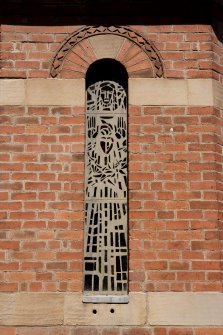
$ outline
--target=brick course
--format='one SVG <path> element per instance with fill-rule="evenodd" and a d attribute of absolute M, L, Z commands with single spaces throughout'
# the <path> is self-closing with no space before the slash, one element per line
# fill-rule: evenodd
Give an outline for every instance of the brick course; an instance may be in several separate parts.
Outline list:
<path fill-rule="evenodd" d="M 177 328 L 167 327 L 168 328 L 162 327 L 141 328 L 111 327 L 101 327 L 103 328 L 95 327 L 32 327 L 32 334 L 37 335 L 222 335 L 223 328 L 210 328 L 208 327 L 204 328 L 198 327 L 194 328 L 182 327 L 175 327 Z M 16 327 L 0 327 L 1 335 L 30 335 L 30 327 L 20 327 L 16 329 Z"/>

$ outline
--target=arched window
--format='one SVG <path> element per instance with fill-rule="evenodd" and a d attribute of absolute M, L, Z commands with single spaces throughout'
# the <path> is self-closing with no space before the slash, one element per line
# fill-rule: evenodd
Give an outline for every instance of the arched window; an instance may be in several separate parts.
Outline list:
<path fill-rule="evenodd" d="M 116 60 L 110 59 L 103 59 L 95 62 L 89 67 L 86 76 L 86 144 L 85 167 L 85 224 L 84 267 L 84 301 L 88 302 L 127 302 L 128 282 L 128 236 L 127 223 L 128 219 L 127 169 L 128 150 L 127 145 L 127 107 L 128 85 L 128 76 L 124 66 Z"/>

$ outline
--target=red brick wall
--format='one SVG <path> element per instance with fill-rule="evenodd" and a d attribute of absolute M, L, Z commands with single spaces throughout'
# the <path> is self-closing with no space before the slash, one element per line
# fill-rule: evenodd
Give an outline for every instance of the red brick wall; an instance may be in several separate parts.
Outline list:
<path fill-rule="evenodd" d="M 140 29 L 143 34 L 154 43 L 160 52 L 166 72 L 166 76 L 169 78 L 212 78 L 212 30 L 211 26 L 205 25 L 166 25 L 164 26 L 147 26 Z"/>
<path fill-rule="evenodd" d="M 166 25 L 164 26 L 133 26 L 133 28 L 141 33 L 148 39 L 153 42 L 160 52 L 166 72 L 167 78 L 213 78 L 212 68 L 213 62 L 213 32 L 211 26 L 207 25 Z M 50 27 L 14 25 L 2 25 L 2 69 L 0 73 L 1 77 L 26 78 L 45 78 L 49 77 L 49 68 L 56 51 L 59 47 L 61 42 L 67 37 L 67 34 L 72 32 L 80 27 L 74 26 L 66 26 Z M 216 59 L 216 73 L 222 72 L 221 59 Z M 220 44 L 216 53 L 221 49 Z M 216 43 L 215 49 L 218 47 Z"/>
<path fill-rule="evenodd" d="M 129 113 L 129 193 L 130 291 L 222 291 L 220 256 L 218 197 L 216 182 L 216 160 L 221 157 L 215 151 L 216 116 L 215 109 L 208 107 L 144 107 L 130 106 Z M 0 142 L 1 196 L 0 216 L 2 220 L 1 231 L 1 261 L 0 266 L 2 271 L 0 287 L 2 291 L 82 291 L 83 194 L 84 172 L 84 110 L 80 108 L 64 107 L 5 107 L 1 108 Z"/>
<path fill-rule="evenodd" d="M 84 112 L 81 108 L 15 107 L 2 107 L 1 112 L 1 142 L 0 146 L 1 156 L 1 208 L 2 229 L 1 234 L 1 271 L 3 269 L 0 287 L 2 291 L 80 291 L 82 287 L 82 246 L 83 224 L 83 186 L 84 170 L 83 165 L 84 153 Z"/>
<path fill-rule="evenodd" d="M 214 109 L 207 107 L 145 107 L 141 109 L 136 107 L 131 107 L 129 121 L 129 141 L 130 160 L 129 167 L 130 215 L 130 289 L 138 291 L 222 291 L 220 252 L 219 230 L 218 223 L 219 213 L 215 174 L 216 165 L 215 142 L 215 124 L 216 118 Z M 172 134 L 169 128 L 173 128 L 174 132 Z"/>
<path fill-rule="evenodd" d="M 135 30 L 140 32 L 148 39 L 153 42 L 160 52 L 166 72 L 167 78 L 214 78 L 222 82 L 222 44 L 216 37 L 211 26 L 207 25 L 166 25 L 164 26 L 132 26 Z M 4 78 L 45 78 L 49 77 L 49 68 L 56 51 L 59 47 L 61 42 L 66 38 L 68 34 L 79 28 L 78 26 L 56 26 L 52 27 L 13 25 L 1 25 L 1 46 L 2 50 L 1 59 L 1 67 L 0 76 Z"/>

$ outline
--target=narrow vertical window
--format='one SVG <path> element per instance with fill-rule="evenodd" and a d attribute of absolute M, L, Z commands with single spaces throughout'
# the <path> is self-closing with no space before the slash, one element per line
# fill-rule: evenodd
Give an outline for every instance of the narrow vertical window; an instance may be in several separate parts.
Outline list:
<path fill-rule="evenodd" d="M 92 64 L 87 72 L 86 83 L 86 144 L 85 167 L 85 224 L 84 267 L 84 301 L 100 302 L 105 300 L 113 302 L 126 302 L 128 289 L 128 241 L 127 220 L 128 216 L 127 191 L 127 160 L 128 156 L 127 143 L 127 99 L 128 79 L 126 70 L 119 62 L 109 59 L 103 59 Z"/>

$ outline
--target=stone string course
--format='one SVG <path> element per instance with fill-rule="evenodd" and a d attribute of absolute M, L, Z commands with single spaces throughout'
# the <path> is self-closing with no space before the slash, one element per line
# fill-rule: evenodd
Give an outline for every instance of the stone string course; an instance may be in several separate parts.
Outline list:
<path fill-rule="evenodd" d="M 26 326 L 33 327 L 37 326 L 41 327 L 48 326 L 52 327 L 60 325 L 67 326 L 85 326 L 142 327 L 147 327 L 151 329 L 158 326 L 167 327 L 179 326 L 184 327 L 196 326 L 194 327 L 204 326 L 221 327 L 223 324 L 221 311 L 223 306 L 223 299 L 222 294 L 212 293 L 175 293 L 129 293 L 129 304 L 96 304 L 82 303 L 82 293 L 27 293 L 1 294 L 0 313 L 0 324 L 7 326 Z"/>

